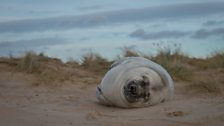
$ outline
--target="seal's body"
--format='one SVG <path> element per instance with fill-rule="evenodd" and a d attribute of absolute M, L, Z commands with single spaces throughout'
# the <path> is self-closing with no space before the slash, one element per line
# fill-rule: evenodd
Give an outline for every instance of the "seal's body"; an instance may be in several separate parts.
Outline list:
<path fill-rule="evenodd" d="M 96 92 L 97 97 L 100 103 L 102 104 L 121 107 L 127 108 L 134 107 L 143 107 L 152 105 L 157 104 L 166 100 L 172 99 L 174 91 L 173 82 L 170 76 L 166 70 L 158 64 L 155 63 L 147 59 L 140 57 L 126 57 L 115 62 L 111 67 L 102 80 L 101 84 L 97 87 Z"/>

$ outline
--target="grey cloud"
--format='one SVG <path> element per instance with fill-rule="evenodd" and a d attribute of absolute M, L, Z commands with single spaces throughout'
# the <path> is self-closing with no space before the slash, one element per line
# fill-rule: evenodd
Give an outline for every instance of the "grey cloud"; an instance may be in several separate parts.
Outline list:
<path fill-rule="evenodd" d="M 137 45 L 128 45 L 130 46 L 126 46 L 118 48 L 119 49 L 123 51 L 124 50 L 135 50 L 137 47 Z"/>
<path fill-rule="evenodd" d="M 83 37 L 79 39 L 82 41 L 89 40 L 91 39 L 87 37 Z"/>
<path fill-rule="evenodd" d="M 197 39 L 203 39 L 214 36 L 219 36 L 224 37 L 224 28 L 218 28 L 210 30 L 205 29 L 201 29 L 195 32 L 191 37 Z"/>
<path fill-rule="evenodd" d="M 0 33 L 11 32 L 25 32 L 38 31 L 55 30 L 59 30 L 70 29 L 80 27 L 86 27 L 106 25 L 116 23 L 124 23 L 136 21 L 147 21 L 159 19 L 170 19 L 183 18 L 196 17 L 207 16 L 207 15 L 224 13 L 224 2 L 208 2 L 206 3 L 194 3 L 170 5 L 154 7 L 150 7 L 138 9 L 121 10 L 115 11 L 111 11 L 84 15 L 74 16 L 66 16 L 46 18 L 34 19 L 18 20 L 7 22 L 0 22 Z"/>
<path fill-rule="evenodd" d="M 6 41 L 0 42 L 0 55 L 3 56 L 8 56 L 9 54 L 18 55 L 19 55 L 25 51 L 29 51 L 29 50 L 42 52 L 48 50 L 48 48 L 52 46 L 57 45 L 67 44 L 69 42 L 66 39 L 57 37 L 54 37 L 50 38 L 34 39 L 26 40 L 10 41 Z"/>
<path fill-rule="evenodd" d="M 143 29 L 138 29 L 134 31 L 128 36 L 133 37 L 140 37 L 145 36 L 146 33 L 145 32 Z"/>
<path fill-rule="evenodd" d="M 103 16 L 97 15 L 91 15 L 87 16 L 72 16 L 56 17 L 52 18 L 36 19 L 30 19 L 13 21 L 5 22 L 0 22 L 0 33 L 9 32 L 27 32 L 34 31 L 39 32 L 49 30 L 58 30 L 71 29 L 77 27 L 87 27 L 102 24 L 104 20 L 105 20 Z"/>
<path fill-rule="evenodd" d="M 76 10 L 80 11 L 89 11 L 96 10 L 104 8 L 103 7 L 99 5 L 94 5 L 90 6 L 87 6 L 81 7 Z"/>
<path fill-rule="evenodd" d="M 224 23 L 224 21 L 220 21 L 210 20 L 202 24 L 205 26 L 210 26 L 223 25 Z"/>
<path fill-rule="evenodd" d="M 50 38 L 34 39 L 26 40 L 10 41 L 5 41 L 0 43 L 0 49 L 2 50 L 6 49 L 4 50 L 24 49 L 32 49 L 41 47 L 45 47 L 50 46 L 63 44 L 67 43 L 67 40 L 62 38 L 56 37 L 52 37 L 54 38 Z"/>
<path fill-rule="evenodd" d="M 138 38 L 140 39 L 147 40 L 149 39 L 154 40 L 158 39 L 171 38 L 176 38 L 183 37 L 189 34 L 190 32 L 174 31 L 163 31 L 157 32 L 147 33 L 142 29 L 138 29 L 129 34 L 130 37 Z"/>

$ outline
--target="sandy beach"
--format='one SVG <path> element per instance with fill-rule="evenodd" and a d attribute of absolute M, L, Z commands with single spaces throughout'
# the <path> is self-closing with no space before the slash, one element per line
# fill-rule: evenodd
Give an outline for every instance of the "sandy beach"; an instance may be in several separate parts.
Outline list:
<path fill-rule="evenodd" d="M 192 126 L 196 125 L 207 126 L 222 126 L 224 123 L 224 99 L 223 95 L 195 95 L 186 91 L 184 82 L 175 82 L 175 93 L 174 100 L 165 102 L 157 105 L 144 108 L 125 109 L 105 106 L 98 104 L 95 94 L 96 83 L 89 83 L 88 85 L 84 85 L 78 81 L 73 83 L 68 82 L 63 86 L 58 87 L 44 86 L 33 86 L 32 84 L 36 80 L 35 76 L 25 73 L 13 71 L 11 68 L 4 64 L 0 64 L 0 125 L 7 126 L 24 126 L 28 125 L 39 126 L 84 126 L 89 125 L 97 126 L 101 125 L 114 126 L 133 126 L 137 125 L 148 126 L 160 126 L 164 125 L 169 126 Z"/>

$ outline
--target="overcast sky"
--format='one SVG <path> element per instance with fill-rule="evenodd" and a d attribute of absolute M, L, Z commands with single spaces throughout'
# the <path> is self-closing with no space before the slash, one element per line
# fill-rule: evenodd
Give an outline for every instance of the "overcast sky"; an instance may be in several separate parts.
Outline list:
<path fill-rule="evenodd" d="M 60 58 L 65 60 L 71 57 L 77 59 L 82 55 L 90 51 L 96 52 L 107 58 L 112 59 L 121 53 L 121 48 L 126 47 L 149 54 L 154 54 L 159 49 L 169 47 L 174 48 L 181 45 L 182 50 L 191 56 L 198 57 L 204 57 L 217 50 L 224 50 L 224 0 L 165 0 L 115 0 L 111 1 L 105 0 L 20 0 L 0 0 L 0 56 L 20 55 L 27 51 L 32 50 L 38 52 L 43 52 L 47 55 Z"/>

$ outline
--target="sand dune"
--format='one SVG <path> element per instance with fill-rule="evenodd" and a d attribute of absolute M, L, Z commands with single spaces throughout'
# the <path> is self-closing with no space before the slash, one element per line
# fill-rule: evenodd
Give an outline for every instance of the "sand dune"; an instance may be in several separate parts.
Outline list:
<path fill-rule="evenodd" d="M 81 126 L 90 125 L 125 126 L 131 126 L 140 125 L 144 126 L 157 125 L 176 126 L 180 125 L 185 126 L 192 126 L 196 125 L 207 126 L 222 126 L 224 123 L 224 99 L 223 95 L 211 95 L 207 94 L 199 95 L 195 95 L 186 91 L 184 82 L 175 82 L 175 86 L 176 90 L 174 100 L 146 108 L 126 109 L 102 106 L 96 101 L 95 94 L 96 82 L 86 81 L 89 85 L 83 85 L 83 82 L 74 81 L 64 82 L 62 83 L 67 83 L 63 86 L 58 87 L 46 86 L 34 86 L 33 83 L 37 80 L 35 75 L 14 71 L 12 68 L 5 64 L 0 64 L 0 125 L 5 126 L 24 126 L 28 125 L 37 126 L 66 126 L 77 125 Z M 90 76 L 90 80 L 95 78 L 95 75 L 92 79 Z M 79 72 L 86 72 L 82 71 Z"/>

